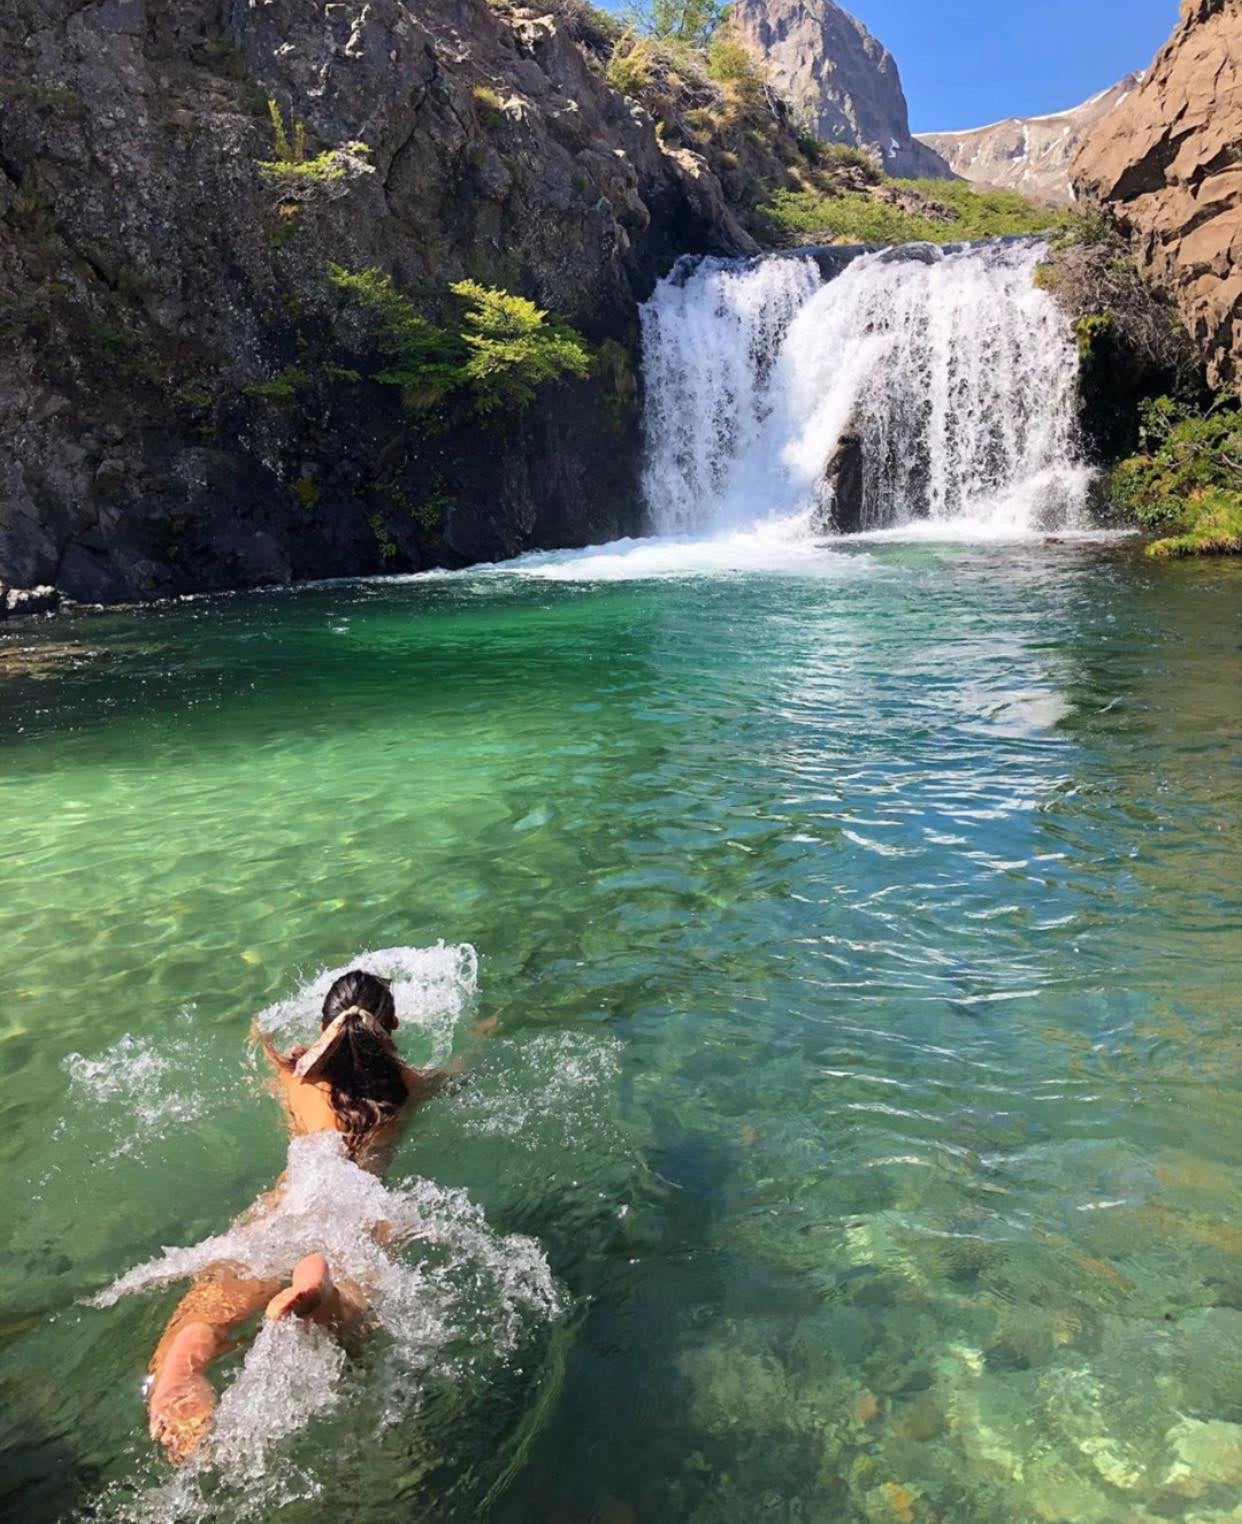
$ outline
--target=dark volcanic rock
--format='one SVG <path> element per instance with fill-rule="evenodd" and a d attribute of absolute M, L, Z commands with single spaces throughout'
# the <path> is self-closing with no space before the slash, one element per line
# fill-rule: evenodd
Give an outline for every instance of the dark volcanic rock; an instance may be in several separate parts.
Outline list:
<path fill-rule="evenodd" d="M 466 0 L 342 0 L 326 8 L 279 0 L 256 6 L 225 0 L 9 0 L 0 13 L 0 578 L 22 588 L 50 582 L 75 599 L 101 601 L 449 563 L 613 537 L 639 528 L 638 423 L 632 380 L 637 301 L 679 252 L 752 253 L 711 169 L 661 148 L 649 116 L 606 84 L 601 64 L 551 15 Z M 381 367 L 365 323 L 328 285 L 327 264 L 382 269 L 433 318 L 450 282 L 468 277 L 529 296 L 608 347 L 591 379 L 547 387 L 527 414 L 480 423 L 459 405 L 431 419 L 403 405 L 400 389 L 364 379 Z M 307 129 L 309 155 L 337 149 L 339 177 L 279 181 L 257 163 L 274 157 L 268 98 Z"/>
<path fill-rule="evenodd" d="M 825 484 L 831 492 L 831 502 L 826 517 L 826 527 L 837 533 L 846 534 L 858 532 L 862 528 L 865 500 L 865 475 L 863 441 L 857 433 L 847 432 L 840 440 L 825 470 Z"/>
<path fill-rule="evenodd" d="M 765 60 L 773 84 L 796 108 L 822 140 L 874 149 L 890 176 L 955 178 L 941 156 L 911 136 L 906 102 L 896 62 L 887 49 L 852 16 L 829 0 L 736 0 L 729 11 L 735 26 Z"/>

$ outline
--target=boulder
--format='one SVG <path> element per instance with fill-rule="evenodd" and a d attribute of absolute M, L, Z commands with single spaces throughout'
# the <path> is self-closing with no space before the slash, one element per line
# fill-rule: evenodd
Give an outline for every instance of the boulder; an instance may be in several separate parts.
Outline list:
<path fill-rule="evenodd" d="M 843 435 L 825 469 L 824 480 L 825 492 L 824 527 L 831 532 L 842 534 L 855 533 L 864 528 L 865 492 L 865 476 L 863 442 L 856 432 L 850 431 Z"/>

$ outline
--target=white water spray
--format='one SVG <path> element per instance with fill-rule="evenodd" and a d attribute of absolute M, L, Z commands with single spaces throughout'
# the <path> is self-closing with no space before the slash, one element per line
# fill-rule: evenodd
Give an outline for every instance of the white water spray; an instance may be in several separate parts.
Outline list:
<path fill-rule="evenodd" d="M 643 312 L 648 453 L 644 488 L 657 534 L 717 533 L 766 518 L 801 519 L 807 530 L 828 526 L 874 530 L 922 520 L 988 534 L 1075 527 L 1090 475 L 1079 459 L 1075 414 L 1077 355 L 1069 325 L 1050 296 L 1034 285 L 1035 270 L 1047 250 L 1038 242 L 982 245 L 950 251 L 922 246 L 863 255 L 825 284 L 813 257 L 776 257 L 734 267 L 707 260 L 689 275 L 677 270 L 654 294 Z M 853 485 L 847 501 L 826 471 L 839 445 L 857 439 Z"/>

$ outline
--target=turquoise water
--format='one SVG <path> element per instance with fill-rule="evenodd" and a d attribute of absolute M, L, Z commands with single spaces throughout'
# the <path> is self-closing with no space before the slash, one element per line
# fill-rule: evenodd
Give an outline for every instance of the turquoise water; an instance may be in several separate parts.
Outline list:
<path fill-rule="evenodd" d="M 2 1272 L 2 1498 L 21 1517 L 460 1519 L 659 1524 L 772 1521 L 1230 1520 L 1242 1481 L 1242 1262 L 1237 985 L 1242 942 L 1240 567 L 1146 565 L 1130 546 L 874 545 L 778 571 L 626 580 L 624 560 L 603 582 L 498 574 L 232 598 L 25 626 L 0 636 L 3 1007 L 3 1157 L 12 1230 Z M 415 1059 L 456 1048 L 470 1080 L 415 1118 L 390 1178 L 414 1191 L 465 1189 L 502 1259 L 509 1234 L 533 1238 L 558 1289 L 558 1310 L 520 1308 L 507 1340 L 500 1282 L 468 1267 L 410 1366 L 387 1326 L 346 1362 L 333 1408 L 169 1484 L 145 1434 L 138 1384 L 179 1287 L 84 1305 L 133 1265 L 222 1231 L 285 1164 L 280 1120 L 244 1054 L 252 1014 L 369 949 L 433 947 L 475 947 L 479 975 L 426 998 L 404 1033 Z M 289 1374 L 271 1351 L 221 1368 L 263 1415 L 291 1401 Z M 498 1030 L 478 1040 L 472 1022 L 499 1010 Z"/>

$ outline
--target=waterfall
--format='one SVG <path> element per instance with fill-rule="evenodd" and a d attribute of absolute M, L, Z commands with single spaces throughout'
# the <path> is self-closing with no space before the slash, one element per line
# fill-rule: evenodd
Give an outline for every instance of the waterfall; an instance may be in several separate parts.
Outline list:
<path fill-rule="evenodd" d="M 741 264 L 710 260 L 677 268 L 642 309 L 647 449 L 644 484 L 653 530 L 660 535 L 718 532 L 770 517 L 802 517 L 809 528 L 878 529 L 923 519 L 1001 533 L 1074 527 L 1090 476 L 1080 460 L 1076 424 L 1077 351 L 1069 325 L 1051 297 L 1034 284 L 1035 269 L 1047 251 L 1040 242 L 1023 241 L 941 249 L 926 245 L 862 254 L 826 281 L 815 256 L 773 256 Z"/>

